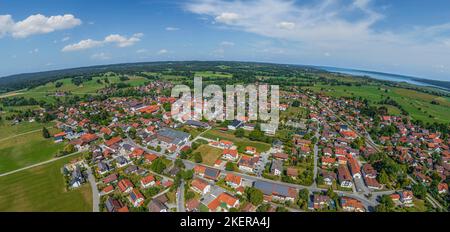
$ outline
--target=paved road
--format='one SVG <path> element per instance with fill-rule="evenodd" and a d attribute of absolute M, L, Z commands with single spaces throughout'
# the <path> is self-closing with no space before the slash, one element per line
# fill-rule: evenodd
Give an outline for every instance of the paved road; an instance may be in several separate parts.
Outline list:
<path fill-rule="evenodd" d="M 50 160 L 35 164 L 22 168 L 12 171 L 6 173 L 0 174 L 0 177 L 7 176 L 18 172 L 32 168 L 46 164 L 54 162 L 58 160 L 62 159 L 79 154 L 82 151 L 77 151 L 79 152 L 72 153 L 68 155 L 56 158 L 54 158 Z"/>
<path fill-rule="evenodd" d="M 201 164 L 203 166 L 218 170 L 220 170 L 222 174 L 226 174 L 231 173 L 235 175 L 240 176 L 245 179 L 252 181 L 263 181 L 282 185 L 294 188 L 298 190 L 301 189 L 307 189 L 311 192 L 326 191 L 328 189 L 324 189 L 313 186 L 305 186 L 277 181 L 267 179 L 242 173 L 231 171 L 227 171 L 223 169 L 218 169 L 209 165 Z M 362 194 L 355 193 L 351 192 L 340 191 L 336 190 L 337 195 L 351 197 L 361 201 L 367 209 L 368 209 L 377 205 L 376 197 L 372 197 L 369 199 Z M 133 145 L 139 147 L 143 149 L 147 152 L 151 152 L 159 156 L 163 156 L 171 160 L 175 160 L 175 158 L 167 156 L 156 151 L 151 150 L 136 143 L 130 139 L 129 142 Z M 182 160 L 185 165 L 186 169 L 192 169 L 199 164 L 188 160 Z M 384 192 L 379 192 L 380 195 Z"/>
<path fill-rule="evenodd" d="M 318 146 L 317 144 L 320 138 L 319 132 L 320 128 L 319 125 L 315 134 L 315 138 L 317 138 L 317 142 L 314 145 L 314 152 L 313 150 L 314 158 L 313 156 L 314 161 L 313 176 L 313 180 L 312 187 L 317 187 L 316 178 L 317 178 L 318 170 Z"/>
<path fill-rule="evenodd" d="M 185 185 L 184 181 L 181 181 L 180 187 L 178 188 L 177 193 L 177 212 L 186 212 L 185 207 L 184 199 Z"/>
<path fill-rule="evenodd" d="M 92 173 L 92 169 L 89 167 L 88 166 L 87 172 L 88 176 L 88 180 L 90 184 L 92 189 L 93 201 L 93 212 L 99 212 L 100 194 L 99 194 L 95 179 L 94 175 Z"/>
<path fill-rule="evenodd" d="M 375 143 L 367 132 L 368 131 L 365 131 L 365 135 L 363 135 L 357 130 L 356 130 L 352 127 L 352 123 L 349 122 L 343 119 L 338 115 L 337 115 L 328 107 L 319 100 L 316 101 L 323 106 L 326 109 L 333 114 L 341 121 L 347 124 L 349 128 L 356 132 L 358 136 L 365 138 L 366 138 L 366 145 L 368 145 L 374 149 L 378 152 L 383 152 L 379 147 L 379 145 Z M 435 208 L 439 208 L 445 210 L 446 210 L 441 204 L 428 193 L 427 194 L 427 198 L 430 202 Z M 408 174 L 407 173 L 408 178 L 414 183 L 417 183 L 414 178 L 413 178 Z"/>

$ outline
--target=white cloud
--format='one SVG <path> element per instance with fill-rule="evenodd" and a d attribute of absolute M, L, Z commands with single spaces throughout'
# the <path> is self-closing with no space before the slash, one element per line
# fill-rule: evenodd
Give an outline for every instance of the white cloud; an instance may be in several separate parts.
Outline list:
<path fill-rule="evenodd" d="M 246 1 L 236 0 L 192 0 L 185 5 L 186 10 L 200 16 L 212 18 L 219 28 L 242 31 L 286 42 L 297 49 L 285 50 L 286 54 L 296 60 L 311 63 L 319 63 L 323 61 L 324 54 L 330 54 L 330 61 L 337 65 L 367 68 L 392 67 L 396 70 L 403 69 L 407 75 L 413 68 L 415 73 L 422 72 L 426 74 L 432 64 L 444 62 L 446 66 L 450 66 L 450 35 L 450 23 L 443 23 L 443 25 L 407 27 L 393 31 L 379 27 L 379 22 L 389 20 L 389 17 L 381 13 L 383 8 L 375 4 L 375 0 L 319 0 L 307 3 L 297 0 L 250 0 Z M 395 67 L 391 64 L 400 64 Z M 278 51 L 271 48 L 270 51 Z"/>
<path fill-rule="evenodd" d="M 67 36 L 67 37 L 62 38 L 61 41 L 62 42 L 64 42 L 70 40 L 70 37 Z"/>
<path fill-rule="evenodd" d="M 15 22 L 11 15 L 0 15 L 0 37 L 4 36 L 8 34 L 15 38 L 25 38 L 32 35 L 39 34 L 44 34 L 53 32 L 59 30 L 63 30 L 72 28 L 81 25 L 82 21 L 71 14 L 69 14 L 52 16 L 48 17 L 44 15 L 40 14 L 35 14 L 37 15 L 32 15 L 21 21 Z"/>
<path fill-rule="evenodd" d="M 157 54 L 159 55 L 163 55 L 168 53 L 170 52 L 166 49 L 162 49 L 158 51 Z"/>
<path fill-rule="evenodd" d="M 102 41 L 98 41 L 90 39 L 85 39 L 87 40 L 81 40 L 80 42 L 73 44 L 68 45 L 63 48 L 62 50 L 63 52 L 67 52 L 83 50 L 92 48 L 100 46 L 101 46 L 105 43 Z"/>
<path fill-rule="evenodd" d="M 107 60 L 111 58 L 109 55 L 103 52 L 99 52 L 101 53 L 96 53 L 91 56 L 91 59 L 96 60 Z"/>
<path fill-rule="evenodd" d="M 141 53 L 139 54 L 146 53 L 149 51 L 146 49 L 139 49 L 135 51 L 137 52 L 135 53 Z"/>
<path fill-rule="evenodd" d="M 168 31 L 176 31 L 181 30 L 179 28 L 175 27 L 166 27 L 165 30 Z"/>
<path fill-rule="evenodd" d="M 106 43 L 116 43 L 118 47 L 126 47 L 134 45 L 135 43 L 140 41 L 143 36 L 143 33 L 136 33 L 138 34 L 134 34 L 132 37 L 128 38 L 125 37 L 117 34 L 110 35 L 105 38 L 104 41 Z"/>
<path fill-rule="evenodd" d="M 30 54 L 38 53 L 39 51 L 39 49 L 37 48 L 34 49 L 29 51 Z"/>
<path fill-rule="evenodd" d="M 235 43 L 227 41 L 223 41 L 219 44 L 223 47 L 231 47 L 235 45 Z"/>
<path fill-rule="evenodd" d="M 230 48 L 235 46 L 235 44 L 234 42 L 226 41 L 222 41 L 219 45 L 219 47 L 213 51 L 213 54 L 216 56 L 223 58 L 225 54 L 227 48 Z"/>
<path fill-rule="evenodd" d="M 126 47 L 131 46 L 140 41 L 143 36 L 143 33 L 137 33 L 132 36 L 128 38 L 124 36 L 117 34 L 112 34 L 105 37 L 103 41 L 88 39 L 79 41 L 78 43 L 67 45 L 62 49 L 63 52 L 67 52 L 83 50 L 90 49 L 90 48 L 99 47 L 109 43 L 114 44 L 118 47 Z"/>
<path fill-rule="evenodd" d="M 279 28 L 284 29 L 291 30 L 295 28 L 295 23 L 291 22 L 286 22 L 284 21 L 277 24 L 278 29 Z"/>
<path fill-rule="evenodd" d="M 230 12 L 224 12 L 219 15 L 215 17 L 215 21 L 228 24 L 231 24 L 237 21 L 240 17 L 238 14 Z"/>

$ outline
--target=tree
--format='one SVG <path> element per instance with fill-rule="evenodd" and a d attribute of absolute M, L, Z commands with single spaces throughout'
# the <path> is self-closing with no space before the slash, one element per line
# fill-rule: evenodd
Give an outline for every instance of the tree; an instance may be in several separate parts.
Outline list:
<path fill-rule="evenodd" d="M 300 106 L 300 102 L 297 100 L 295 100 L 292 104 L 293 107 L 299 107 Z"/>
<path fill-rule="evenodd" d="M 190 200 L 194 198 L 195 197 L 195 193 L 191 191 L 188 191 L 185 195 L 185 199 L 188 200 Z"/>
<path fill-rule="evenodd" d="M 65 146 L 64 149 L 64 153 L 66 154 L 70 154 L 76 152 L 76 149 L 74 145 L 73 144 L 69 144 Z"/>
<path fill-rule="evenodd" d="M 197 163 L 201 163 L 203 160 L 201 154 L 199 152 L 195 152 L 197 153 L 194 153 L 194 161 Z"/>
<path fill-rule="evenodd" d="M 225 168 L 226 171 L 234 171 L 234 164 L 231 162 L 227 162 Z"/>
<path fill-rule="evenodd" d="M 155 172 L 160 174 L 166 169 L 166 165 L 165 164 L 161 159 L 162 158 L 157 158 L 159 159 L 154 160 L 151 165 L 150 168 Z"/>
<path fill-rule="evenodd" d="M 182 172 L 182 178 L 185 180 L 191 180 L 193 178 L 194 172 L 191 168 L 190 170 L 185 170 L 187 171 Z"/>
<path fill-rule="evenodd" d="M 136 134 L 137 132 L 135 128 L 133 126 L 128 132 L 129 135 L 131 139 L 135 139 L 136 138 Z"/>
<path fill-rule="evenodd" d="M 51 136 L 49 132 L 46 127 L 43 127 L 42 132 L 43 137 L 46 138 L 50 138 Z"/>
<path fill-rule="evenodd" d="M 300 191 L 299 189 L 298 197 L 299 195 L 298 199 L 298 203 L 297 201 L 298 206 L 302 208 L 302 209 L 306 209 L 307 207 L 309 195 L 309 190 L 307 189 L 301 189 Z"/>
<path fill-rule="evenodd" d="M 267 212 L 269 210 L 270 206 L 269 204 L 263 204 L 259 206 L 256 211 L 259 212 Z"/>
<path fill-rule="evenodd" d="M 247 198 L 252 204 L 256 206 L 261 204 L 263 201 L 263 193 L 262 191 L 258 189 L 253 187 L 250 187 L 246 189 L 246 194 Z"/>
<path fill-rule="evenodd" d="M 389 178 L 385 170 L 383 169 L 380 174 L 378 178 L 378 181 L 382 184 L 387 184 L 389 182 Z"/>
<path fill-rule="evenodd" d="M 240 128 L 236 130 L 234 134 L 235 134 L 236 137 L 240 138 L 244 137 L 245 133 L 244 129 L 242 128 Z"/>
<path fill-rule="evenodd" d="M 426 187 L 424 185 L 420 184 L 414 184 L 412 187 L 412 191 L 414 195 L 415 196 L 421 199 L 424 199 L 426 197 L 427 191 Z"/>
<path fill-rule="evenodd" d="M 183 162 L 180 158 L 177 158 L 174 163 L 176 167 L 181 168 L 185 168 L 185 166 Z"/>
<path fill-rule="evenodd" d="M 327 191 L 327 196 L 328 196 L 334 200 L 338 198 L 338 196 L 334 191 L 332 187 L 330 187 Z"/>
<path fill-rule="evenodd" d="M 276 212 L 288 212 L 288 211 L 285 207 L 281 206 L 279 206 L 276 208 Z"/>
<path fill-rule="evenodd" d="M 392 209 L 395 205 L 392 199 L 389 195 L 383 195 L 380 200 L 380 204 L 381 204 L 385 205 L 387 209 Z"/>

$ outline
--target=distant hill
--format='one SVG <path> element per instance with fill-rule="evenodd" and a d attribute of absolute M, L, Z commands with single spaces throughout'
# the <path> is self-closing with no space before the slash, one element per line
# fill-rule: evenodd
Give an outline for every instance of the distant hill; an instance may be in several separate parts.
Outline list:
<path fill-rule="evenodd" d="M 34 87 L 65 78 L 69 78 L 79 76 L 94 75 L 111 71 L 123 74 L 129 74 L 137 72 L 159 72 L 171 70 L 180 72 L 203 71 L 225 71 L 231 73 L 235 73 L 244 72 L 250 68 L 263 70 L 267 72 L 272 70 L 274 75 L 283 75 L 283 72 L 288 73 L 297 70 L 319 71 L 313 68 L 305 66 L 264 63 L 250 62 L 220 61 L 163 61 L 161 62 L 153 62 L 131 63 L 104 65 L 85 67 L 40 72 L 19 74 L 2 77 L 0 77 L 0 92 L 5 92 Z"/>

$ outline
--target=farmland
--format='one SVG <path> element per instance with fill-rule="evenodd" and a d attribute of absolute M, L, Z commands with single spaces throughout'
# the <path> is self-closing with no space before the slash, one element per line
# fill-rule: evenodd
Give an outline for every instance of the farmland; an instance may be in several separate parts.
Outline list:
<path fill-rule="evenodd" d="M 43 126 L 48 127 L 53 126 L 54 123 L 50 122 L 51 123 L 45 123 L 45 124 L 33 122 L 24 122 L 14 125 L 12 125 L 6 122 L 0 122 L 0 141 L 12 136 L 16 136 L 20 134 L 29 132 L 42 129 Z"/>
<path fill-rule="evenodd" d="M 86 81 L 79 85 L 75 85 L 70 78 L 63 79 L 45 84 L 31 89 L 26 91 L 24 90 L 5 94 L 0 96 L 1 97 L 11 96 L 15 96 L 28 97 L 33 98 L 39 101 L 42 100 L 52 102 L 54 102 L 56 98 L 54 97 L 56 92 L 69 92 L 75 95 L 96 94 L 97 90 L 104 88 L 108 85 L 122 82 L 128 84 L 132 86 L 136 86 L 144 84 L 147 80 L 146 78 L 137 76 L 128 76 L 129 80 L 121 81 L 118 75 L 111 74 L 107 76 L 101 76 L 93 77 L 92 80 Z"/>
<path fill-rule="evenodd" d="M 19 136 L 5 139 L 0 142 L 0 173 L 4 173 L 10 171 L 24 167 L 37 163 L 48 160 L 54 157 L 57 152 L 62 149 L 64 145 L 63 143 L 57 144 L 54 143 L 53 139 L 47 139 L 43 138 L 41 130 L 37 130 L 37 131 Z"/>
<path fill-rule="evenodd" d="M 448 107 L 450 107 L 450 98 L 437 96 L 412 90 L 391 87 L 379 86 L 341 86 L 319 85 L 305 88 L 334 97 L 359 97 L 367 99 L 371 104 L 376 105 L 384 99 L 390 98 L 402 106 L 404 110 L 408 112 L 413 119 L 419 120 L 430 123 L 435 122 L 446 123 L 450 122 L 448 115 Z M 390 109 L 394 114 L 399 112 L 395 107 Z M 432 104 L 433 100 L 436 104 Z"/>
<path fill-rule="evenodd" d="M 51 212 L 70 212 L 75 211 L 77 212 L 92 211 L 92 193 L 89 185 L 85 185 L 76 190 L 66 191 L 65 188 L 64 178 L 61 174 L 61 169 L 65 163 L 69 162 L 74 157 L 66 158 L 47 164 L 22 171 L 6 176 L 0 177 L 0 184 L 2 190 L 0 192 L 0 211 L 7 211 L 34 212 L 38 211 Z"/>

